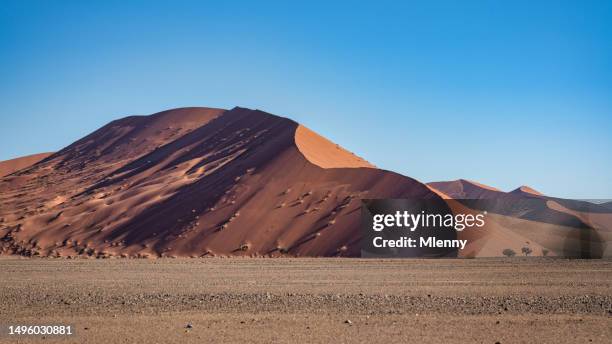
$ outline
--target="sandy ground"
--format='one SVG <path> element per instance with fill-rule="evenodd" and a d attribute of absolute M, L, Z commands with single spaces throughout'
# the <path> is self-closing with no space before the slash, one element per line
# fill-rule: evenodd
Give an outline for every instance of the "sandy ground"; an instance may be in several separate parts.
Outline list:
<path fill-rule="evenodd" d="M 0 343 L 196 343 L 217 342 L 276 343 L 280 342 L 349 343 L 359 342 L 378 343 L 534 343 L 609 343 L 612 336 L 612 260 L 494 259 L 444 260 L 280 259 L 165 259 L 151 260 L 129 259 L 86 260 L 1 258 L 0 263 L 0 323 L 4 327 L 13 324 L 71 324 L 76 334 L 70 337 L 10 337 L 5 334 L 0 335 Z"/>

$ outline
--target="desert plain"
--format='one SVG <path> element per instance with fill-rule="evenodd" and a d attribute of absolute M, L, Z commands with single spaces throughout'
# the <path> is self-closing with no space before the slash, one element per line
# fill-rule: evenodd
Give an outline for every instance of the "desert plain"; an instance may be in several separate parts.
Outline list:
<path fill-rule="evenodd" d="M 0 261 L 0 323 L 4 327 L 0 343 L 273 343 L 609 343 L 612 336 L 612 260 L 569 260 L 545 258 L 437 259 L 405 259 L 389 260 L 334 258 L 234 258 L 158 259 L 59 259 L 2 257 Z M 66 337 L 46 336 L 8 337 L 5 327 L 11 324 L 65 324 L 74 326 L 74 335 Z"/>

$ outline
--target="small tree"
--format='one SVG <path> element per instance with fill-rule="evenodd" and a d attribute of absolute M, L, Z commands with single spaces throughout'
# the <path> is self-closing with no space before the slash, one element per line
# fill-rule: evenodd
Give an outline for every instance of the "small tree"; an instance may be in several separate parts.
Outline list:
<path fill-rule="evenodd" d="M 524 246 L 521 250 L 524 255 L 527 256 L 532 253 L 532 249 L 526 246 L 525 248 Z"/>
<path fill-rule="evenodd" d="M 542 250 L 542 255 L 545 257 L 548 255 L 549 251 L 548 249 L 544 248 Z"/>
<path fill-rule="evenodd" d="M 508 249 L 504 249 L 502 253 L 503 253 L 503 255 L 508 257 L 512 257 L 516 255 L 516 252 L 514 250 L 507 248 Z"/>

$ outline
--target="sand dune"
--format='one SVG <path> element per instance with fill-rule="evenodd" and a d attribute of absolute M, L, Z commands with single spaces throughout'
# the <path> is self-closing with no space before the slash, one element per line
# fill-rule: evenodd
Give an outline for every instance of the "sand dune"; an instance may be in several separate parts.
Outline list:
<path fill-rule="evenodd" d="M 524 247 L 528 247 L 537 255 L 542 255 L 545 250 L 549 255 L 586 258 L 601 257 L 608 257 L 612 255 L 612 247 L 606 244 L 612 240 L 612 210 L 604 206 L 584 201 L 563 199 L 546 196 L 525 185 L 507 193 L 485 185 L 465 180 L 456 181 L 427 183 L 428 187 L 445 199 L 452 209 L 461 213 L 484 211 L 489 212 L 487 226 L 479 232 L 462 232 L 459 237 L 470 240 L 468 246 L 462 253 L 463 256 L 478 256 L 483 257 L 499 256 L 504 249 L 508 248 L 518 252 Z"/>
<path fill-rule="evenodd" d="M 461 203 L 460 207 L 495 213 L 493 224 L 503 224 L 479 233 L 461 233 L 472 242 L 463 256 L 498 256 L 510 242 L 515 249 L 528 240 L 536 250 L 548 249 L 557 256 L 569 251 L 582 255 L 583 229 L 597 228 L 597 240 L 609 240 L 610 209 L 586 202 L 547 197 L 528 187 L 522 187 L 509 193 L 468 180 L 423 184 L 411 178 L 376 168 L 366 161 L 293 121 L 257 110 L 244 109 L 180 108 L 146 116 L 130 116 L 110 123 L 56 153 L 0 179 L 0 254 L 15 254 L 27 256 L 143 257 L 260 256 L 358 256 L 360 252 L 360 200 L 364 198 L 401 198 L 463 200 L 485 200 L 476 204 Z"/>
<path fill-rule="evenodd" d="M 460 179 L 452 181 L 432 182 L 426 184 L 432 189 L 439 193 L 455 199 L 494 199 L 507 194 L 514 194 L 520 196 L 542 196 L 543 194 L 528 186 L 523 185 L 507 193 L 497 188 L 476 182 L 464 179 Z"/>
<path fill-rule="evenodd" d="M 355 256 L 359 254 L 359 217 L 360 198 L 439 197 L 423 184 L 402 175 L 376 169 L 370 164 L 291 120 L 255 110 L 236 108 L 228 111 L 204 108 L 185 108 L 161 112 L 150 116 L 133 116 L 114 121 L 51 156 L 43 162 L 0 180 L 0 233 L 3 254 L 106 257 L 111 256 L 137 257 L 248 255 Z"/>
<path fill-rule="evenodd" d="M 54 153 L 47 152 L 49 153 L 42 153 L 30 155 L 4 161 L 0 161 L 0 177 L 4 177 L 20 170 L 30 166 L 44 159 Z"/>

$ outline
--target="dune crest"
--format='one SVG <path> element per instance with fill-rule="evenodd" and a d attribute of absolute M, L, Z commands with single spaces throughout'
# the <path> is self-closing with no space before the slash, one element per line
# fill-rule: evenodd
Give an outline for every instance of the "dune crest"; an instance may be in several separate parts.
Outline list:
<path fill-rule="evenodd" d="M 362 158 L 344 149 L 338 145 L 319 135 L 304 126 L 300 125 L 296 128 L 295 137 L 295 143 L 299 150 L 308 161 L 322 168 L 350 168 L 363 167 L 374 168 L 376 167 Z"/>
<path fill-rule="evenodd" d="M 528 186 L 524 185 L 523 185 L 518 188 L 510 192 L 513 193 L 521 193 L 530 194 L 538 196 L 542 196 L 543 194 L 536 190 Z"/>
<path fill-rule="evenodd" d="M 460 179 L 452 181 L 431 182 L 426 185 L 444 198 L 457 199 L 479 199 L 496 198 L 502 193 L 499 189 L 472 181 L 464 179 Z"/>

